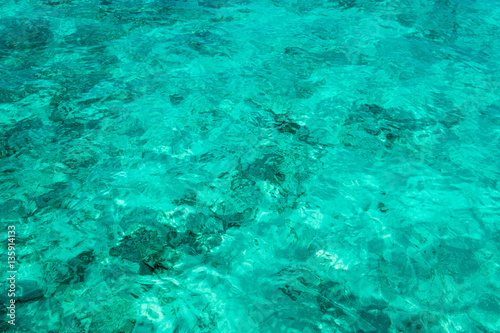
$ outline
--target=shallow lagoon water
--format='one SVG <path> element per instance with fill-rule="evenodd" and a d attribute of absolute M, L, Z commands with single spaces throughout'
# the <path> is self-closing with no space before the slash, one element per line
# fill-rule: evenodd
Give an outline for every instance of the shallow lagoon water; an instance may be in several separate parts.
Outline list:
<path fill-rule="evenodd" d="M 5 1 L 0 8 L 0 214 L 5 245 L 8 225 L 16 227 L 16 329 L 29 332 L 500 332 L 500 237 L 499 222 L 500 98 L 500 9 L 498 1 L 431 0 L 370 1 L 198 0 L 173 1 L 55 0 Z M 0 331 L 10 330 L 4 306 Z M 7 266 L 7 254 L 4 250 L 1 266 Z"/>

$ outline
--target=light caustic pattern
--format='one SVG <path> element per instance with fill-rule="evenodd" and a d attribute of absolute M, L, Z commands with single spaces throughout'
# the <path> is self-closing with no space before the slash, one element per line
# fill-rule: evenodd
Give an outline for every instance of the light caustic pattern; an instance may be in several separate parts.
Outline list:
<path fill-rule="evenodd" d="M 0 216 L 3 224 L 16 226 L 17 289 L 16 326 L 29 332 L 500 332 L 499 140 L 500 12 L 498 1 L 434 0 L 367 1 L 363 0 L 300 1 L 296 0 L 132 0 L 5 0 L 0 9 Z M 0 332 L 10 327 L 2 320 Z"/>

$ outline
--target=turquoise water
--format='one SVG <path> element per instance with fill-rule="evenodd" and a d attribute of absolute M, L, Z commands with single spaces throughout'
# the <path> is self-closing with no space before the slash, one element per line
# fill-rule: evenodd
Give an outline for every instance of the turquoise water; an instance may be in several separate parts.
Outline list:
<path fill-rule="evenodd" d="M 26 0 L 4 1 L 0 7 L 0 213 L 2 228 L 2 280 L 8 281 L 7 227 L 16 227 L 16 330 L 23 332 L 179 332 L 500 332 L 500 166 L 500 2 L 485 0 L 333 0 L 329 1 L 241 0 Z M 0 332 L 14 329 L 3 305 Z M 5 290 L 0 297 L 5 306 L 10 301 Z"/>

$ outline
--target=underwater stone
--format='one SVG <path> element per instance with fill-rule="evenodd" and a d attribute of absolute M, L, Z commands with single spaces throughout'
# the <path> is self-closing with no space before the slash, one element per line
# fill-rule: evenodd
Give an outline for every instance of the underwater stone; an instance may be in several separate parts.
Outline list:
<path fill-rule="evenodd" d="M 0 103 L 11 103 L 16 102 L 22 99 L 27 95 L 25 91 L 21 90 L 22 91 L 6 88 L 0 88 Z"/>
<path fill-rule="evenodd" d="M 50 28 L 50 23 L 45 19 L 34 19 L 9 17 L 0 20 L 0 55 L 16 51 L 22 51 L 39 48 L 47 45 L 51 39 L 53 34 Z"/>
<path fill-rule="evenodd" d="M 137 321 L 134 328 L 133 333 L 153 333 L 157 330 L 155 326 L 149 319 L 144 317 L 140 317 Z"/>
<path fill-rule="evenodd" d="M 184 99 L 184 97 L 178 94 L 174 94 L 169 96 L 170 101 L 173 105 L 177 105 L 181 103 Z"/>
<path fill-rule="evenodd" d="M 177 234 L 173 229 L 167 235 L 168 239 L 163 236 L 157 231 L 143 227 L 135 231 L 130 235 L 126 236 L 120 241 L 119 245 L 110 249 L 110 255 L 134 262 L 139 264 L 139 273 L 143 275 L 151 274 L 157 269 L 170 269 L 179 257 L 176 251 L 172 246 L 177 247 L 180 241 Z"/>
<path fill-rule="evenodd" d="M 49 261 L 44 264 L 44 273 L 43 280 L 48 284 L 52 286 L 56 286 L 62 284 L 67 284 L 71 279 L 73 275 L 73 271 L 71 267 L 66 263 L 57 259 L 56 261 Z"/>
<path fill-rule="evenodd" d="M 385 213 L 389 210 L 388 209 L 385 205 L 385 204 L 381 202 L 378 205 L 378 209 L 383 213 Z"/>
<path fill-rule="evenodd" d="M 374 309 L 369 308 L 361 310 L 360 315 L 364 320 L 374 327 L 375 331 L 380 333 L 389 332 L 391 325 L 391 320 L 389 316 L 383 310 L 379 309 Z"/>
<path fill-rule="evenodd" d="M 57 209 L 61 207 L 63 200 L 64 194 L 57 191 L 50 191 L 48 192 L 36 197 L 35 200 L 38 209 L 42 209 L 47 207 L 51 207 L 55 209 Z"/>
<path fill-rule="evenodd" d="M 276 125 L 275 125 L 280 133 L 289 133 L 294 134 L 302 127 L 296 123 L 289 120 L 286 116 L 277 114 L 274 118 L 276 123 Z"/>
<path fill-rule="evenodd" d="M 95 257 L 93 251 L 85 251 L 80 254 L 68 262 L 68 265 L 72 270 L 73 277 L 72 278 L 74 282 L 83 282 L 85 278 L 85 274 L 88 267 L 93 261 L 94 263 Z"/>
<path fill-rule="evenodd" d="M 16 290 L 17 299 L 21 302 L 27 302 L 36 300 L 42 298 L 44 295 L 43 291 L 40 288 L 37 281 L 33 280 L 28 280 L 24 281 L 19 281 L 16 287 L 19 291 L 19 296 L 17 291 Z"/>
<path fill-rule="evenodd" d="M 284 181 L 285 174 L 280 173 L 279 166 L 284 160 L 283 156 L 271 154 L 267 154 L 263 158 L 257 159 L 252 163 L 248 167 L 244 172 L 248 174 L 256 178 L 256 179 L 267 180 L 275 182 L 280 182 Z"/>
<path fill-rule="evenodd" d="M 21 280 L 16 282 L 16 287 L 15 294 L 16 294 L 15 298 L 17 302 L 28 302 L 40 299 L 40 298 L 44 297 L 43 291 L 36 280 Z M 4 288 L 4 289 L 0 295 L 0 302 L 4 303 L 9 301 L 10 297 L 8 297 L 8 288 Z"/>
<path fill-rule="evenodd" d="M 49 142 L 52 136 L 52 130 L 45 125 L 40 119 L 35 118 L 33 119 L 25 119 L 17 123 L 11 128 L 6 131 L 3 136 L 4 147 L 7 151 L 7 155 L 9 156 L 22 151 L 24 152 L 39 153 L 35 148 L 39 148 Z"/>
<path fill-rule="evenodd" d="M 251 208 L 247 208 L 244 212 L 238 212 L 233 214 L 223 215 L 217 215 L 216 217 L 221 220 L 222 220 L 223 224 L 223 228 L 225 232 L 228 228 L 238 227 L 244 225 L 245 221 L 249 220 L 249 216 L 251 216 L 253 212 Z"/>

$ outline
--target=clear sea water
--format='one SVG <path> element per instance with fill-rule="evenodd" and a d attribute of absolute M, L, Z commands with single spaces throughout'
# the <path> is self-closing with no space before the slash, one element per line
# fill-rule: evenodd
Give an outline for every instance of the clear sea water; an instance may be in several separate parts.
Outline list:
<path fill-rule="evenodd" d="M 7 227 L 16 226 L 16 327 L 19 332 L 115 333 L 188 332 L 392 332 L 500 332 L 500 1 L 487 0 L 96 0 L 3 0 L 0 8 L 0 193 L 2 289 L 7 288 Z M 0 332 L 14 330 L 7 317 L 7 291 L 2 291 Z"/>

